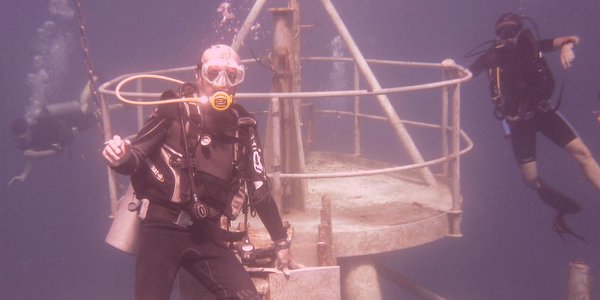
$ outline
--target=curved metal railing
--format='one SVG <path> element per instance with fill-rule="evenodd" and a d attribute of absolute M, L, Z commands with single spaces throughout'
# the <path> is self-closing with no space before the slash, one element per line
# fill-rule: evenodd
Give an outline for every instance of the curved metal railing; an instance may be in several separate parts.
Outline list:
<path fill-rule="evenodd" d="M 450 60 L 446 60 L 441 63 L 424 63 L 387 60 L 367 59 L 368 64 L 386 65 L 413 68 L 442 69 L 443 76 L 441 80 L 428 83 L 382 88 L 376 90 L 358 89 L 355 78 L 355 88 L 350 90 L 299 92 L 236 93 L 236 99 L 272 100 L 309 99 L 317 100 L 335 97 L 361 97 L 408 93 L 427 90 L 442 89 L 442 119 L 441 124 L 437 124 L 403 120 L 401 124 L 436 129 L 442 131 L 442 155 L 422 162 L 405 165 L 371 169 L 340 172 L 316 173 L 283 173 L 279 171 L 269 175 L 279 181 L 283 179 L 311 179 L 367 176 L 419 169 L 441 164 L 444 169 L 444 174 L 449 175 L 454 200 L 453 210 L 459 212 L 461 208 L 459 186 L 459 157 L 472 149 L 473 143 L 467 134 L 460 129 L 460 84 L 470 79 L 472 75 L 469 71 Z M 179 74 L 191 74 L 194 66 L 183 67 L 137 73 L 125 74 L 106 82 L 99 87 L 99 91 L 103 98 L 107 96 L 116 97 L 115 88 L 120 82 L 129 77 L 141 74 L 153 74 L 184 77 Z M 314 110 L 318 113 L 332 113 L 357 119 L 369 119 L 379 121 L 387 121 L 385 116 L 362 113 L 357 111 L 325 110 Z M 161 93 L 157 92 L 143 92 L 140 78 L 136 92 L 126 91 L 120 91 L 121 96 L 142 99 L 155 99 L 160 97 Z M 304 57 L 302 61 L 331 62 L 338 62 L 353 63 L 353 58 L 329 57 Z M 142 115 L 141 111 L 138 115 L 138 124 L 141 124 Z M 245 64 L 255 63 L 255 60 L 243 60 Z M 449 131 L 451 137 L 449 141 L 446 135 Z M 448 111 L 451 103 L 452 111 Z M 460 148 L 462 139 L 464 146 Z"/>

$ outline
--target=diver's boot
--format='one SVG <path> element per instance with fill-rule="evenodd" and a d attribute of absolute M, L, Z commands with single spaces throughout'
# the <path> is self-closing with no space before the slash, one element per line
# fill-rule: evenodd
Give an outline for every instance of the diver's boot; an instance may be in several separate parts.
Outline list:
<path fill-rule="evenodd" d="M 549 185 L 544 181 L 542 179 L 538 179 L 540 187 L 536 190 L 543 202 L 557 210 L 561 214 L 572 214 L 580 212 L 582 208 L 577 202 L 562 193 Z"/>
<path fill-rule="evenodd" d="M 569 227 L 566 222 L 564 218 L 564 214 L 559 212 L 555 218 L 553 222 L 553 230 L 564 240 L 563 234 L 570 234 L 579 239 L 580 240 L 585 242 L 586 240 L 585 238 L 573 232 Z"/>

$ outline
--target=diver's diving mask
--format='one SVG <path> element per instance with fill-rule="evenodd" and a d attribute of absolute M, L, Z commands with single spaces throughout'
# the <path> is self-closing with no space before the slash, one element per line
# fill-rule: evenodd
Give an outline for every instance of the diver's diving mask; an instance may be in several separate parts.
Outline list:
<path fill-rule="evenodd" d="M 212 59 L 202 64 L 200 74 L 210 85 L 217 87 L 233 87 L 238 85 L 244 81 L 245 73 L 244 66 L 237 63 L 236 61 L 228 59 L 222 59 Z"/>
<path fill-rule="evenodd" d="M 522 28 L 523 27 L 517 26 L 514 24 L 506 24 L 506 25 L 498 27 L 496 30 L 496 35 L 500 38 L 504 40 L 508 40 L 516 37 L 520 32 Z"/>
<path fill-rule="evenodd" d="M 524 16 L 522 16 L 512 13 L 508 13 L 501 15 L 498 19 L 495 24 L 495 32 L 497 36 L 501 39 L 506 40 L 512 39 L 518 36 L 518 34 L 522 31 L 523 27 L 523 20 Z"/>

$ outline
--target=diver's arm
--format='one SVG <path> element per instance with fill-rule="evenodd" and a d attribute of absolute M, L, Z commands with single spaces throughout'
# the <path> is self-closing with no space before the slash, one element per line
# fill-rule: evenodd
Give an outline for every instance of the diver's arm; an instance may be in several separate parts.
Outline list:
<path fill-rule="evenodd" d="M 242 161 L 244 176 L 248 183 L 249 194 L 251 203 L 256 210 L 261 220 L 267 229 L 273 241 L 287 239 L 287 231 L 284 227 L 282 222 L 276 202 L 272 199 L 271 191 L 267 175 L 263 164 L 264 160 L 260 138 L 256 132 L 255 120 L 254 122 L 248 122 L 249 126 L 243 127 L 240 131 L 240 137 L 243 141 L 246 151 Z"/>
<path fill-rule="evenodd" d="M 254 207 L 262 222 L 265 226 L 271 238 L 275 243 L 277 254 L 277 267 L 285 272 L 289 269 L 294 269 L 303 268 L 303 265 L 294 261 L 290 250 L 291 242 L 288 238 L 287 230 L 284 226 L 278 210 L 278 208 L 269 191 L 268 196 L 259 201 L 254 201 Z"/>
<path fill-rule="evenodd" d="M 492 55 L 493 55 L 491 51 L 488 51 L 478 57 L 476 61 L 471 64 L 468 68 L 471 73 L 472 73 L 473 77 L 475 77 L 481 73 L 489 68 L 492 59 Z"/>
<path fill-rule="evenodd" d="M 102 154 L 107 161 L 110 167 L 114 169 L 117 169 L 132 159 L 131 150 L 131 143 L 128 139 L 123 139 L 118 135 L 114 135 L 113 138 L 105 142 Z"/>
<path fill-rule="evenodd" d="M 123 144 L 118 140 L 112 142 L 107 140 L 103 153 L 105 158 L 116 172 L 126 175 L 130 175 L 144 164 L 148 154 L 157 148 L 164 140 L 169 131 L 172 122 L 179 121 L 179 104 L 171 104 L 167 105 L 160 105 L 151 115 L 142 128 L 131 142 L 127 145 L 128 139 Z M 168 90 L 161 95 L 161 100 L 164 100 L 177 98 L 177 94 L 173 90 Z"/>
<path fill-rule="evenodd" d="M 248 166 L 246 175 L 249 182 L 250 200 L 258 215 L 276 246 L 277 254 L 277 268 L 284 270 L 301 268 L 305 266 L 294 261 L 290 249 L 290 241 L 288 237 L 287 230 L 284 226 L 280 215 L 278 207 L 272 196 L 268 180 L 262 163 L 264 160 L 262 154 L 262 148 L 259 137 L 255 131 L 256 127 L 250 125 L 247 132 L 248 153 L 247 153 L 245 165 Z"/>
<path fill-rule="evenodd" d="M 27 160 L 24 169 L 21 174 L 12 178 L 8 183 L 9 186 L 15 183 L 20 183 L 24 181 L 28 176 L 32 170 L 33 166 L 33 159 L 35 159 L 50 156 L 55 154 L 59 151 L 55 149 L 41 150 L 37 150 L 27 149 L 23 151 L 23 155 Z"/>
<path fill-rule="evenodd" d="M 33 167 L 33 163 L 32 158 L 28 158 L 25 166 L 24 169 L 20 175 L 16 176 L 15 176 L 8 182 L 8 186 L 11 186 L 12 184 L 19 183 L 23 182 L 27 178 L 31 171 Z"/>
<path fill-rule="evenodd" d="M 566 36 L 554 38 L 552 41 L 552 44 L 555 50 L 561 49 L 563 47 L 570 44 L 573 47 L 577 46 L 580 42 L 580 38 L 578 36 L 572 35 L 574 36 Z"/>
<path fill-rule="evenodd" d="M 263 199 L 256 199 L 253 204 L 262 222 L 265 226 L 270 236 L 273 241 L 278 241 L 287 239 L 287 231 L 283 224 L 282 220 L 279 213 L 277 205 L 272 197 L 270 193 Z"/>
<path fill-rule="evenodd" d="M 560 58 L 561 64 L 565 70 L 572 66 L 572 62 L 575 58 L 575 54 L 573 50 L 574 47 L 579 44 L 580 39 L 576 36 L 563 36 L 565 37 L 560 37 L 552 39 L 552 45 L 553 49 L 560 49 Z"/>
<path fill-rule="evenodd" d="M 153 114 L 152 116 L 132 141 L 125 139 L 121 139 L 118 135 L 106 142 L 102 153 L 112 169 L 121 174 L 130 175 L 142 166 L 146 157 L 162 143 L 168 131 L 169 120 Z"/>

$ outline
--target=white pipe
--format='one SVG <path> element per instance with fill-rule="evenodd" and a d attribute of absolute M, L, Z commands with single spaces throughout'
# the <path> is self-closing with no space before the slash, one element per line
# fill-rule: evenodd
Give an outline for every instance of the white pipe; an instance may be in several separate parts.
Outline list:
<path fill-rule="evenodd" d="M 253 6 L 247 16 L 243 24 L 236 35 L 233 42 L 231 46 L 236 52 L 240 49 L 247 36 L 250 32 L 252 25 L 256 20 L 261 11 L 266 1 L 267 0 L 256 0 Z"/>
<path fill-rule="evenodd" d="M 330 0 L 322 0 L 323 5 L 338 31 L 342 39 L 354 58 L 356 64 L 361 72 L 365 77 L 366 81 L 373 90 L 380 90 L 381 86 L 375 76 L 342 20 L 337 11 Z M 424 160 L 411 137 L 403 126 L 399 117 L 385 94 L 378 94 L 376 97 L 396 134 L 413 162 L 421 164 Z M 424 168 L 420 170 L 423 179 L 431 186 L 437 185 L 435 178 L 428 168 Z"/>

